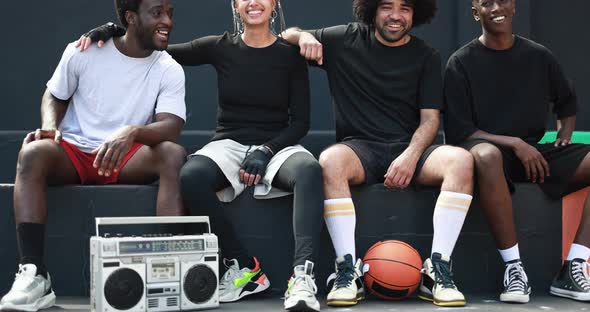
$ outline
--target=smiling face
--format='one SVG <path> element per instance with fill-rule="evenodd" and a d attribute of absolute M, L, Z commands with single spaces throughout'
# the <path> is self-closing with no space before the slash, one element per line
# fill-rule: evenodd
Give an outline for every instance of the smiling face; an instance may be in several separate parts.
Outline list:
<path fill-rule="evenodd" d="M 473 15 L 476 20 L 480 21 L 485 32 L 496 35 L 505 34 L 512 34 L 512 28 L 513 18 L 516 12 L 515 5 L 515 0 L 472 0 L 472 9 Z"/>
<path fill-rule="evenodd" d="M 411 4 L 404 0 L 381 0 L 378 6 L 375 17 L 375 26 L 379 37 L 386 42 L 392 44 L 396 44 L 406 37 L 412 28 L 414 11 Z"/>
<path fill-rule="evenodd" d="M 170 0 L 143 0 L 140 5 L 137 13 L 127 11 L 136 16 L 130 16 L 130 27 L 134 27 L 138 41 L 145 50 L 165 50 L 168 46 L 169 36 L 173 26 L 172 18 L 174 9 Z"/>
<path fill-rule="evenodd" d="M 266 25 L 264 26 L 268 26 L 275 8 L 276 4 L 275 0 L 234 0 L 234 6 L 241 18 L 244 24 L 244 27 Z"/>

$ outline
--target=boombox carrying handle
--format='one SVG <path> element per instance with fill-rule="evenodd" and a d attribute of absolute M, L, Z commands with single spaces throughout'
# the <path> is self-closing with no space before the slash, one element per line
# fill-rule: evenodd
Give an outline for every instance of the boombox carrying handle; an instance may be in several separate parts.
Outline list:
<path fill-rule="evenodd" d="M 99 236 L 99 225 L 129 225 L 152 224 L 176 224 L 183 223 L 181 224 L 194 223 L 206 223 L 207 225 L 208 233 L 211 233 L 211 228 L 208 216 L 172 216 L 168 217 L 115 217 L 99 218 L 95 218 L 96 224 L 96 236 Z"/>

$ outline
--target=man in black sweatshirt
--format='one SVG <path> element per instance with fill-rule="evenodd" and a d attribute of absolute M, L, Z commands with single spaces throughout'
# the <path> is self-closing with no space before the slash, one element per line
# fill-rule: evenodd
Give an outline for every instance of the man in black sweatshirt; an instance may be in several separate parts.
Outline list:
<path fill-rule="evenodd" d="M 472 153 L 475 160 L 480 204 L 487 218 L 500 253 L 506 265 L 503 291 L 499 299 L 505 302 L 528 302 L 531 289 L 519 253 L 514 222 L 510 192 L 514 190 L 513 182 L 529 181 L 538 184 L 548 196 L 559 199 L 564 195 L 590 184 L 590 146 L 570 143 L 576 120 L 576 99 L 573 88 L 566 78 L 554 55 L 545 47 L 528 39 L 513 34 L 512 21 L 515 14 L 515 0 L 472 0 L 473 18 L 482 25 L 482 35 L 454 53 L 449 60 L 444 79 L 445 109 L 445 129 L 448 143 L 460 145 Z M 587 274 L 587 260 L 590 256 L 590 201 L 587 200 L 577 235 L 562 269 L 555 278 L 550 290 L 555 295 L 590 302 L 590 284 Z M 553 144 L 537 144 L 544 134 L 550 110 L 558 117 L 558 139 Z"/>

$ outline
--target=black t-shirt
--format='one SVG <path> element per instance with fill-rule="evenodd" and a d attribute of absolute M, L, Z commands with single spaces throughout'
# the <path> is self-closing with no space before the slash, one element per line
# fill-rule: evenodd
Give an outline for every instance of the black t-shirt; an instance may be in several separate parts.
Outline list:
<path fill-rule="evenodd" d="M 297 143 L 309 130 L 310 116 L 310 103 L 308 69 L 305 60 L 300 56 L 298 48 L 279 38 L 270 46 L 263 48 L 253 48 L 246 45 L 239 36 L 226 33 L 219 36 L 210 36 L 197 39 L 187 43 L 172 45 L 167 50 L 178 63 L 190 66 L 206 64 L 212 64 L 218 73 L 218 98 L 217 129 L 213 140 L 231 139 L 245 145 L 265 144 L 275 152 Z"/>
<path fill-rule="evenodd" d="M 413 134 L 420 124 L 420 109 L 440 109 L 442 105 L 442 76 L 440 54 L 413 35 L 407 44 L 399 47 L 388 47 L 380 43 L 375 37 L 374 28 L 358 23 L 352 23 L 347 25 L 338 26 L 310 31 L 323 45 L 323 68 L 327 72 L 335 110 L 336 124 L 336 132 L 338 141 L 357 138 L 383 142 L 410 142 Z"/>
<path fill-rule="evenodd" d="M 560 119 L 574 115 L 577 109 L 575 94 L 556 59 L 548 49 L 541 45 L 525 38 L 516 36 L 513 47 L 507 50 L 495 50 L 488 48 L 476 39 L 453 54 L 449 60 L 444 78 L 445 111 L 444 118 L 446 137 L 449 144 L 459 144 L 479 129 L 492 134 L 518 137 L 532 144 L 538 142 L 544 134 L 552 102 L 554 112 Z"/>

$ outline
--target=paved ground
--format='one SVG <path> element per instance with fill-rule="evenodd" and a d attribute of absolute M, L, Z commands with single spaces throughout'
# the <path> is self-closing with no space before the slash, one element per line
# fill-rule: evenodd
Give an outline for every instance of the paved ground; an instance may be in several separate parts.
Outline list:
<path fill-rule="evenodd" d="M 459 309 L 447 308 L 441 308 L 415 298 L 399 302 L 390 302 L 374 300 L 365 301 L 352 308 L 329 308 L 322 301 L 322 311 L 335 311 L 346 312 L 351 311 L 358 312 L 389 311 L 387 312 L 400 311 L 483 311 L 519 312 L 532 311 L 586 311 L 590 312 L 590 303 L 583 303 L 544 295 L 533 297 L 530 303 L 523 305 L 509 305 L 498 302 L 496 298 L 480 296 L 474 297 L 468 297 L 469 301 L 468 306 Z M 258 297 L 231 304 L 225 304 L 215 311 L 251 311 L 255 312 L 276 311 L 282 311 L 282 300 L 275 297 Z M 57 306 L 43 312 L 68 312 L 89 311 L 88 299 L 75 297 L 60 297 L 57 302 Z"/>

